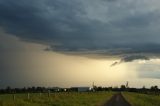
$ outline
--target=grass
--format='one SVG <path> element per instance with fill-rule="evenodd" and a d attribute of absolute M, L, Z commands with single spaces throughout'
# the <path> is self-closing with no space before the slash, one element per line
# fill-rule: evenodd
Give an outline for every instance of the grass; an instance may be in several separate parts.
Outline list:
<path fill-rule="evenodd" d="M 152 95 L 143 94 L 135 93 L 124 92 L 123 95 L 129 103 L 133 106 L 160 106 L 160 96 Z"/>
<path fill-rule="evenodd" d="M 72 92 L 68 93 L 51 93 L 50 97 L 48 97 L 48 95 L 43 93 L 41 96 L 38 93 L 30 94 L 30 99 L 27 98 L 27 94 L 17 94 L 15 95 L 16 99 L 14 100 L 13 101 L 13 96 L 12 94 L 8 94 L 0 95 L 0 106 L 98 106 L 102 105 L 105 101 L 109 100 L 114 93 L 112 92 L 88 92 L 90 93 L 85 92 L 83 93 Z"/>

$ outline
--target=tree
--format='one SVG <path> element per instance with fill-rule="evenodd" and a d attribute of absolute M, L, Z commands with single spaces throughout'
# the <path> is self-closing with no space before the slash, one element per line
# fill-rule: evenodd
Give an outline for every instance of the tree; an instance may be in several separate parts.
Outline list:
<path fill-rule="evenodd" d="M 10 86 L 7 86 L 6 88 L 6 92 L 9 93 L 11 93 L 12 90 Z"/>
<path fill-rule="evenodd" d="M 158 91 L 158 86 L 151 86 L 151 91 Z"/>
<path fill-rule="evenodd" d="M 158 86 L 151 86 L 151 89 L 150 90 L 156 94 L 158 94 L 159 88 L 158 90 Z"/>
<path fill-rule="evenodd" d="M 125 85 L 121 85 L 121 91 L 125 91 L 126 90 L 126 86 Z"/>

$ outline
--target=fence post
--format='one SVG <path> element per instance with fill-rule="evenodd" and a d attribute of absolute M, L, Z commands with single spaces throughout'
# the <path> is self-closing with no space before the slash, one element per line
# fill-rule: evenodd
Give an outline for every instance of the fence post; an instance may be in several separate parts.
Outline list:
<path fill-rule="evenodd" d="M 50 97 L 50 90 L 48 90 L 48 97 Z"/>
<path fill-rule="evenodd" d="M 30 94 L 28 92 L 27 97 L 29 101 L 30 98 Z"/>
<path fill-rule="evenodd" d="M 41 92 L 39 94 L 41 98 L 42 93 L 41 95 Z"/>
<path fill-rule="evenodd" d="M 13 95 L 13 99 L 15 102 L 15 98 L 16 98 L 14 93 Z"/>

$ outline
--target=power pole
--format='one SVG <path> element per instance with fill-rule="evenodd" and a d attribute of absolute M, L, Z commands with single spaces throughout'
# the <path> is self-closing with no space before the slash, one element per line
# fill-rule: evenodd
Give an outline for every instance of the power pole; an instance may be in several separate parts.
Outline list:
<path fill-rule="evenodd" d="M 127 80 L 126 84 L 126 88 L 129 88 L 129 82 Z"/>
<path fill-rule="evenodd" d="M 93 89 L 92 87 L 93 93 L 95 90 L 95 86 L 93 81 L 92 85 Z"/>
<path fill-rule="evenodd" d="M 92 87 L 94 88 L 94 83 L 93 81 Z"/>

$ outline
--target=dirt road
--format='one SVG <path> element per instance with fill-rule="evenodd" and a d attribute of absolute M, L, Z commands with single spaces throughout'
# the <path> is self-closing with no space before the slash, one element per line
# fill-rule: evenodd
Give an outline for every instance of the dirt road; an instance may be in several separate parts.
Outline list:
<path fill-rule="evenodd" d="M 117 94 L 116 94 L 107 102 L 102 106 L 131 106 L 125 99 L 122 95 L 123 94 L 119 93 Z"/>

